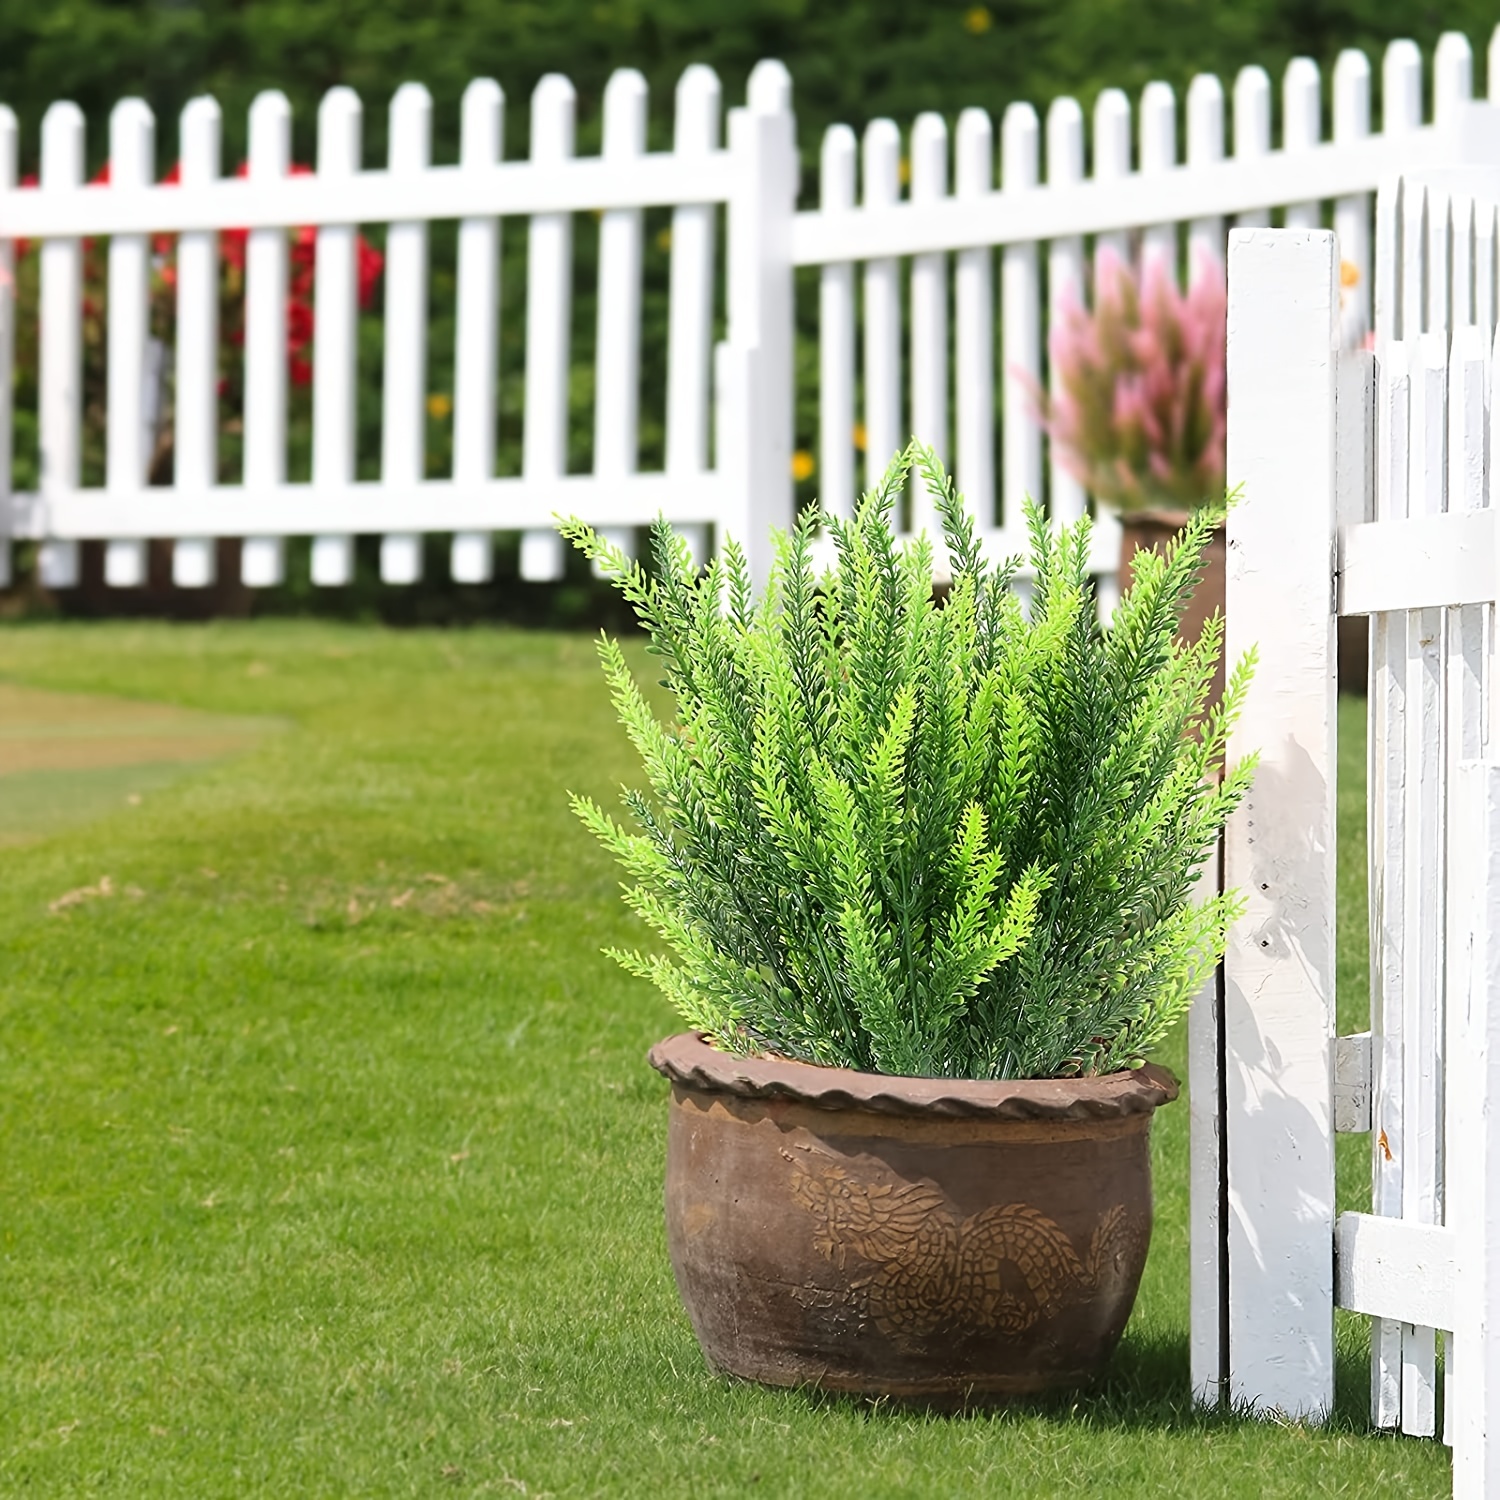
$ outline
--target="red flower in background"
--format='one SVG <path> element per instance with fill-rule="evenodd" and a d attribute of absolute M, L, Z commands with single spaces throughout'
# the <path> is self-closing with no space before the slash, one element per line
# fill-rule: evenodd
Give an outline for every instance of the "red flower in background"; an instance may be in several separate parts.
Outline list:
<path fill-rule="evenodd" d="M 290 380 L 298 387 L 311 383 L 312 365 L 307 355 L 313 340 L 315 323 L 313 310 L 317 230 L 309 225 L 290 229 L 287 311 L 287 351 Z M 233 347 L 244 345 L 243 294 L 249 230 L 231 227 L 219 235 L 221 274 L 232 303 L 221 320 L 221 336 Z M 152 235 L 154 323 L 171 326 L 177 281 L 175 233 Z M 357 292 L 360 309 L 371 308 L 384 264 L 384 255 L 361 235 L 357 238 Z M 85 257 L 85 317 L 97 318 L 106 277 L 92 238 L 82 240 Z M 161 186 L 180 185 L 182 165 L 177 162 L 161 180 Z M 104 163 L 89 185 L 108 185 L 111 178 L 109 162 Z M 314 176 L 311 167 L 294 163 L 291 176 Z M 28 240 L 17 240 L 17 253 L 24 258 L 34 248 Z M 27 174 L 20 183 L 21 188 L 39 187 L 37 174 Z M 235 176 L 248 176 L 248 163 L 240 163 Z"/>

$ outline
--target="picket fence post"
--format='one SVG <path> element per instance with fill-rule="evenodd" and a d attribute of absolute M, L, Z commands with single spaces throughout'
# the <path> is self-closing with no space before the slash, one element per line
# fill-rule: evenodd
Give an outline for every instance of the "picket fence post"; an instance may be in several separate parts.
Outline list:
<path fill-rule="evenodd" d="M 1467 761 L 1458 766 L 1454 780 L 1452 839 L 1449 852 L 1450 898 L 1459 901 L 1462 948 L 1450 955 L 1448 1008 L 1447 1109 L 1450 1138 L 1462 1140 L 1462 1149 L 1449 1153 L 1446 1219 L 1455 1237 L 1455 1306 L 1463 1311 L 1452 1334 L 1453 1367 L 1462 1371 L 1461 1379 L 1447 1379 L 1445 1393 L 1453 1452 L 1454 1500 L 1482 1500 L 1500 1494 L 1500 923 L 1500 763 Z"/>
<path fill-rule="evenodd" d="M 748 106 L 729 111 L 728 134 L 734 181 L 727 206 L 728 337 L 716 352 L 717 416 L 716 468 L 726 479 L 726 502 L 721 527 L 744 547 L 757 585 L 768 579 L 772 557 L 769 528 L 790 526 L 794 509 L 792 462 L 795 383 L 793 326 L 794 294 L 791 235 L 798 183 L 798 162 L 788 74 L 780 63 L 761 63 L 751 75 Z"/>
<path fill-rule="evenodd" d="M 1239 229 L 1229 239 L 1227 478 L 1245 494 L 1228 520 L 1227 649 L 1231 662 L 1253 645 L 1260 660 L 1241 720 L 1230 738 L 1230 761 L 1257 750 L 1261 759 L 1254 784 L 1226 830 L 1226 882 L 1246 899 L 1245 914 L 1231 929 L 1225 962 L 1224 996 L 1228 1286 L 1228 1371 L 1230 1400 L 1300 1419 L 1320 1419 L 1332 1408 L 1334 1170 L 1331 1084 L 1334 1023 L 1336 693 L 1333 596 L 1338 302 L 1336 239 L 1328 231 Z"/>

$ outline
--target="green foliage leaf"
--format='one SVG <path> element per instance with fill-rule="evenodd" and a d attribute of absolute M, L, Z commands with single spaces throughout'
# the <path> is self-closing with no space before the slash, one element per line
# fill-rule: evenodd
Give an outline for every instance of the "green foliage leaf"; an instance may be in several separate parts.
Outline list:
<path fill-rule="evenodd" d="M 1233 669 L 1222 703 L 1206 706 L 1223 635 L 1217 619 L 1190 645 L 1175 636 L 1219 511 L 1203 509 L 1162 557 L 1142 554 L 1110 629 L 1099 628 L 1091 578 L 1089 521 L 1056 530 L 1029 506 L 1030 611 L 1011 587 L 1020 563 L 988 564 L 962 500 L 930 452 L 913 445 L 847 521 L 806 512 L 777 540 L 769 587 L 756 599 L 743 552 L 733 546 L 701 572 L 669 526 L 654 526 L 649 571 L 573 520 L 561 530 L 612 578 L 643 624 L 677 706 L 675 723 L 658 722 L 613 641 L 601 641 L 601 660 L 619 718 L 641 757 L 652 794 L 624 793 L 634 833 L 584 797 L 573 809 L 628 874 L 624 898 L 665 943 L 668 953 L 612 955 L 665 992 L 687 1022 L 727 1049 L 910 1076 L 1049 1077 L 1134 1065 L 1180 1017 L 1222 949 L 1237 898 L 1194 899 L 1199 869 L 1254 771 L 1248 761 L 1223 775 L 1224 746 L 1254 666 L 1249 656 Z M 892 517 L 913 471 L 931 491 L 952 580 L 943 599 L 935 597 L 932 542 L 898 543 Z M 813 563 L 819 525 L 830 532 L 836 561 L 826 576 Z"/>

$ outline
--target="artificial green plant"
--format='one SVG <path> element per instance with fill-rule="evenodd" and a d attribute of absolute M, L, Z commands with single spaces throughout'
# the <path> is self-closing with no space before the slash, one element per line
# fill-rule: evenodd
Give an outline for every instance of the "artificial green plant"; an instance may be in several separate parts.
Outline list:
<path fill-rule="evenodd" d="M 961 498 L 929 452 L 913 445 L 846 522 L 807 510 L 777 542 L 769 587 L 757 598 L 743 551 L 731 541 L 701 573 L 669 525 L 653 527 L 651 573 L 576 520 L 561 530 L 611 576 L 638 614 L 678 706 L 674 723 L 658 721 L 613 639 L 599 647 L 616 708 L 643 762 L 651 793 L 624 788 L 631 831 L 586 797 L 572 798 L 578 815 L 627 870 L 626 901 L 666 941 L 668 952 L 608 951 L 624 968 L 657 984 L 689 1024 L 726 1049 L 912 1077 L 1020 1078 L 1102 1073 L 1136 1064 L 1180 1016 L 1222 951 L 1236 896 L 1195 891 L 1202 863 L 1253 772 L 1247 760 L 1220 777 L 1226 738 L 1253 668 L 1248 656 L 1233 671 L 1221 704 L 1205 707 L 1223 628 L 1217 617 L 1191 645 L 1174 637 L 1218 511 L 1201 511 L 1165 555 L 1138 554 L 1133 585 L 1101 630 L 1089 573 L 1089 521 L 1055 530 L 1030 506 L 1030 606 L 1018 591 L 1021 563 L 988 564 Z M 901 546 L 891 521 L 914 465 L 931 491 L 952 571 L 945 598 L 935 597 L 933 545 L 922 536 Z M 819 527 L 831 532 L 836 561 L 825 574 L 814 561 Z"/>

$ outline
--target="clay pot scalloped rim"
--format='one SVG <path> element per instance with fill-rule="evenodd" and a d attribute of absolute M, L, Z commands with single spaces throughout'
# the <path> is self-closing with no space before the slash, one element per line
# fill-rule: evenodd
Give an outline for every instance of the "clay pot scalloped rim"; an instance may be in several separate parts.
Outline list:
<path fill-rule="evenodd" d="M 670 1037 L 650 1050 L 649 1063 L 670 1080 L 665 1197 L 668 1249 L 679 1291 L 708 1365 L 722 1373 L 774 1386 L 803 1387 L 943 1410 L 989 1405 L 1092 1383 L 1107 1363 L 1128 1321 L 1149 1247 L 1152 1215 L 1148 1134 L 1155 1109 L 1179 1094 L 1174 1075 L 1155 1064 L 1092 1078 L 997 1081 L 901 1078 L 764 1057 L 736 1057 L 692 1033 Z"/>
<path fill-rule="evenodd" d="M 859 1109 L 875 1113 L 973 1119 L 1038 1120 L 1103 1119 L 1149 1112 L 1179 1097 L 1179 1082 L 1167 1068 L 1151 1063 L 1105 1075 L 1057 1079 L 984 1080 L 903 1077 L 813 1064 L 771 1056 L 742 1056 L 722 1051 L 702 1032 L 673 1035 L 654 1045 L 646 1056 L 651 1067 L 671 1082 L 707 1092 L 727 1093 L 750 1099 L 787 1099 L 830 1110 Z"/>

